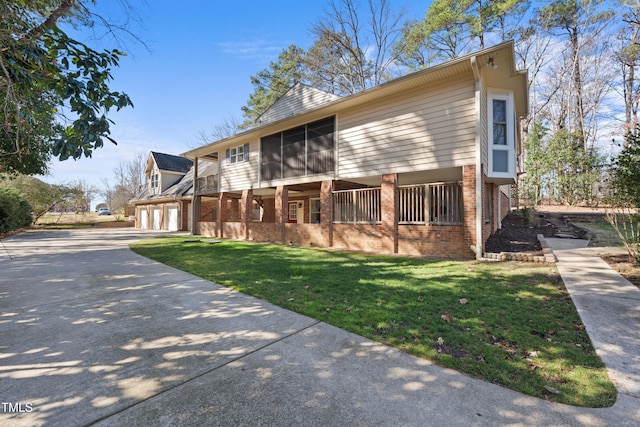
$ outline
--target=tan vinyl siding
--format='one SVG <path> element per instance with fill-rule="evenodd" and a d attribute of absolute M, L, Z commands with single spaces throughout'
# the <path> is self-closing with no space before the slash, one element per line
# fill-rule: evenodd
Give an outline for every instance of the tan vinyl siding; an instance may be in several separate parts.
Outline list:
<path fill-rule="evenodd" d="M 339 114 L 338 173 L 340 178 L 346 178 L 393 172 L 404 172 L 461 166 L 475 163 L 475 81 L 471 78 L 461 78 L 445 86 L 440 85 L 428 87 L 410 94 L 403 94 Z"/>
<path fill-rule="evenodd" d="M 249 160 L 233 164 L 226 164 L 226 148 L 220 150 L 219 153 L 220 176 L 219 180 L 220 184 L 220 191 L 240 191 L 248 188 L 252 188 L 254 183 L 258 183 L 259 157 L 259 141 L 249 142 Z"/>

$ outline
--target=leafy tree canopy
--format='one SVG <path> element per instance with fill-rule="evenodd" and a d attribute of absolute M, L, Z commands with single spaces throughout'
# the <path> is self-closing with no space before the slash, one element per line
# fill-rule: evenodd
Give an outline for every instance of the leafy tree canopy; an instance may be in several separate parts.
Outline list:
<path fill-rule="evenodd" d="M 94 4 L 96 0 L 4 0 L 0 5 L 0 102 L 3 108 L 0 114 L 0 172 L 18 172 L 31 175 L 47 173 L 47 162 L 53 157 L 63 160 L 70 158 L 90 157 L 94 149 L 101 148 L 106 140 L 116 143 L 110 136 L 110 126 L 113 122 L 106 117 L 111 108 L 118 109 L 134 105 L 126 94 L 111 90 L 108 85 L 111 79 L 111 68 L 117 66 L 123 53 L 116 50 L 96 51 L 85 44 L 69 37 L 58 25 L 62 18 L 74 23 L 87 23 L 87 10 L 85 4 Z"/>
<path fill-rule="evenodd" d="M 620 206 L 640 208 L 640 124 L 633 133 L 628 131 L 623 149 L 615 161 L 613 170 L 611 186 L 614 196 L 614 204 Z"/>

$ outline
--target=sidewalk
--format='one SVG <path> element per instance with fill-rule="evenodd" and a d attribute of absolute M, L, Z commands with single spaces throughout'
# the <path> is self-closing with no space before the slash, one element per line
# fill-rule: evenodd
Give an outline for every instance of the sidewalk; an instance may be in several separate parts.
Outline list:
<path fill-rule="evenodd" d="M 546 239 L 557 259 L 557 267 L 598 354 L 606 365 L 609 374 L 619 393 L 619 400 L 625 396 L 634 399 L 636 405 L 640 408 L 640 290 L 625 279 L 600 258 L 595 250 L 587 247 L 588 240 L 550 238 Z"/>

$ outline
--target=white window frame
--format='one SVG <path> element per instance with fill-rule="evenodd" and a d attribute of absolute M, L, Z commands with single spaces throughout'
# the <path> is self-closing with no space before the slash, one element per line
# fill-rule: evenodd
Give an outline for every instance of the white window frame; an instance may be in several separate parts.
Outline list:
<path fill-rule="evenodd" d="M 320 198 L 310 198 L 309 219 L 309 223 L 320 223 L 321 215 L 321 207 Z M 317 204 L 318 210 L 314 212 L 314 202 L 316 202 L 317 200 Z M 317 214 L 318 220 L 317 222 L 314 222 L 313 217 L 314 214 Z"/>
<path fill-rule="evenodd" d="M 152 173 L 150 177 L 150 189 L 152 194 L 155 194 L 159 192 L 158 190 L 160 186 L 159 180 L 160 178 L 159 173 Z"/>
<path fill-rule="evenodd" d="M 238 145 L 240 146 L 231 147 L 226 149 L 225 157 L 225 161 L 226 165 L 239 163 L 249 160 L 249 144 Z"/>
<path fill-rule="evenodd" d="M 516 120 L 514 106 L 514 97 L 512 92 L 503 91 L 488 89 L 487 109 L 488 159 L 488 176 L 498 178 L 516 178 L 515 146 L 516 142 Z M 506 145 L 502 145 L 494 144 L 493 123 L 493 100 L 501 100 L 506 102 Z M 494 171 L 494 163 L 493 159 L 495 151 L 500 151 L 507 152 L 507 172 L 498 171 Z"/>

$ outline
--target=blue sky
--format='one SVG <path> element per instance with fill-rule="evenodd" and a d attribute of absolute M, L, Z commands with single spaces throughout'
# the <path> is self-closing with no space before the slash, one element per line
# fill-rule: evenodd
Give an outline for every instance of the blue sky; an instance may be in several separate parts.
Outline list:
<path fill-rule="evenodd" d="M 241 117 L 241 110 L 253 89 L 250 82 L 250 76 L 267 67 L 270 61 L 276 61 L 278 53 L 292 43 L 305 48 L 311 44 L 310 27 L 328 8 L 328 0 L 273 0 L 269 1 L 239 0 L 191 0 L 180 3 L 166 0 L 149 0 L 147 6 L 140 6 L 139 11 L 144 28 L 136 29 L 136 34 L 147 43 L 149 50 L 140 45 L 129 45 L 128 56 L 121 60 L 120 67 L 114 70 L 111 88 L 129 94 L 135 106 L 109 116 L 117 123 L 112 128 L 112 135 L 118 142 L 117 147 L 109 143 L 96 151 L 91 159 L 56 161 L 52 162 L 50 175 L 42 178 L 49 183 L 65 183 L 81 180 L 101 188 L 103 179 L 113 180 L 113 170 L 119 163 L 133 158 L 140 152 L 146 156 L 151 150 L 174 154 L 180 154 L 203 143 L 199 136 L 201 132 L 208 132 L 230 115 Z M 398 8 L 405 6 L 407 19 L 423 17 L 430 0 L 399 0 L 393 2 Z M 102 0 L 107 3 L 114 0 Z"/>

